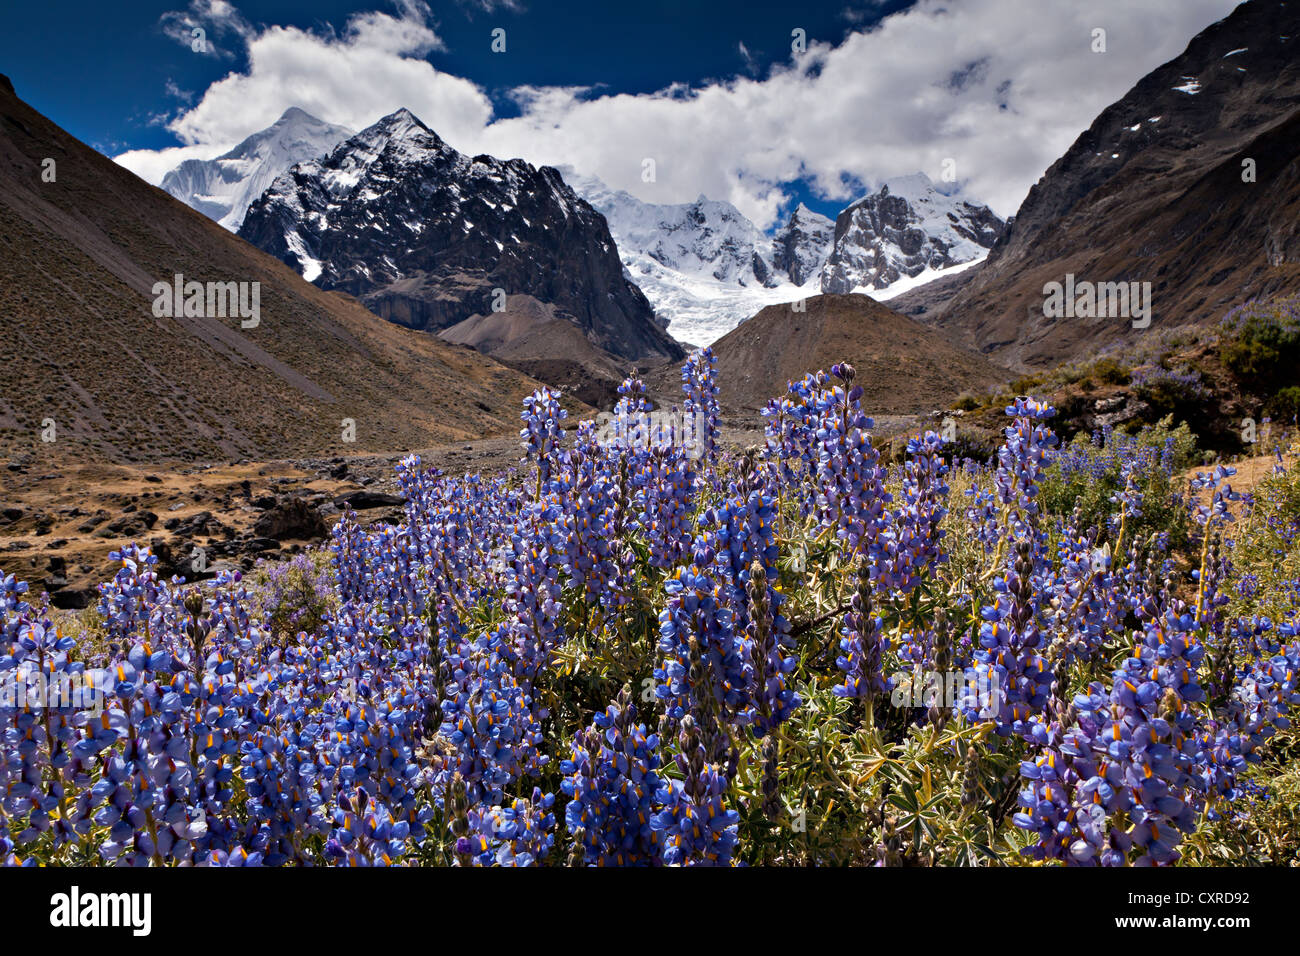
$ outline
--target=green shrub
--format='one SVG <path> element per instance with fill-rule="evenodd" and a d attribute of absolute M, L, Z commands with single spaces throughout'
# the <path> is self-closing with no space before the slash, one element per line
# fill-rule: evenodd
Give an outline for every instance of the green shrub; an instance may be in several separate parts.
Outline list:
<path fill-rule="evenodd" d="M 1093 364 L 1089 374 L 1102 384 L 1117 385 L 1127 384 L 1130 380 L 1130 370 L 1113 358 L 1102 358 Z"/>
<path fill-rule="evenodd" d="M 1202 382 L 1200 373 L 1192 369 L 1176 371 L 1160 365 L 1140 368 L 1130 377 L 1134 392 L 1161 415 L 1177 412 L 1184 412 L 1202 405 L 1211 397 L 1211 393 Z"/>
<path fill-rule="evenodd" d="M 1180 497 L 1181 485 L 1178 474 L 1198 460 L 1195 439 L 1185 422 L 1174 429 L 1167 418 L 1154 426 L 1145 426 L 1134 436 L 1112 431 L 1102 442 L 1081 434 L 1065 446 L 1045 478 L 1039 496 L 1040 506 L 1049 513 L 1068 515 L 1077 507 L 1082 529 L 1094 526 L 1107 530 L 1121 510 L 1112 499 L 1124 490 L 1123 465 L 1130 462 L 1142 499 L 1139 516 L 1125 528 L 1126 542 L 1140 542 L 1159 532 L 1169 532 L 1172 547 L 1183 543 L 1189 531 L 1187 514 Z"/>
<path fill-rule="evenodd" d="M 327 614 L 337 609 L 338 603 L 328 556 L 321 554 L 313 555 L 303 552 L 288 562 L 259 566 L 255 594 L 258 606 L 268 615 L 273 636 L 278 639 L 290 638 L 302 631 L 313 632 L 321 627 Z"/>
<path fill-rule="evenodd" d="M 1300 386 L 1288 386 L 1279 390 L 1269 404 L 1271 410 L 1288 418 L 1293 418 L 1300 413 Z"/>
<path fill-rule="evenodd" d="M 1011 391 L 1016 395 L 1027 395 L 1036 390 L 1044 381 L 1044 377 L 1040 374 L 1023 375 L 1011 383 Z"/>
<path fill-rule="evenodd" d="M 1219 357 L 1226 367 L 1239 376 L 1254 378 L 1265 386 L 1279 384 L 1292 377 L 1300 356 L 1300 296 L 1266 302 L 1249 302 L 1230 311 L 1220 324 Z"/>

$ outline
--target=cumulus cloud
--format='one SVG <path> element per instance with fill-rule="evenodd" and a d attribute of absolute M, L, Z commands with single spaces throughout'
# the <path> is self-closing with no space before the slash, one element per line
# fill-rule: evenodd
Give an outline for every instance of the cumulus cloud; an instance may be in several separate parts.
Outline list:
<path fill-rule="evenodd" d="M 155 185 L 159 185 L 167 173 L 188 159 L 206 160 L 215 158 L 228 150 L 229 146 L 225 144 L 204 144 L 202 145 L 166 148 L 159 150 L 132 150 L 121 153 L 114 157 L 115 161 L 146 181 Z"/>
<path fill-rule="evenodd" d="M 1069 0 L 924 0 L 835 46 L 819 42 L 762 76 L 742 76 L 693 89 L 678 83 L 654 94 L 620 94 L 587 87 L 527 87 L 512 91 L 521 115 L 494 119 L 489 98 L 475 83 L 437 71 L 421 57 L 440 45 L 423 4 L 408 0 L 396 15 L 373 13 L 354 17 L 338 37 L 272 26 L 247 36 L 248 68 L 216 82 L 191 109 L 169 124 L 187 149 L 233 145 L 296 104 L 323 119 L 358 129 L 405 105 L 459 149 L 576 168 L 651 202 L 686 202 L 701 194 L 730 201 L 762 227 L 771 226 L 789 206 L 789 183 L 802 178 L 825 199 L 846 202 L 886 178 L 922 170 L 937 181 L 945 160 L 954 159 L 961 189 L 1005 216 L 1014 212 L 1030 187 L 1098 113 L 1154 67 L 1180 53 L 1194 34 L 1232 10 L 1237 0 L 1095 0 L 1086 5 Z M 162 165 L 137 152 L 118 158 L 141 175 Z M 1107 53 L 1092 53 L 1092 30 L 1107 30 Z M 644 181 L 645 158 L 655 160 L 655 181 Z"/>
<path fill-rule="evenodd" d="M 688 92 L 672 89 L 654 95 L 540 98 L 523 116 L 498 121 L 484 131 L 484 150 L 571 166 L 648 200 L 682 203 L 702 193 L 731 202 L 762 226 L 770 225 L 788 201 L 779 184 L 803 177 L 826 199 L 849 201 L 867 184 L 922 170 L 938 181 L 945 159 L 954 159 L 963 191 L 1005 215 L 1013 214 L 1029 188 L 1105 106 L 1122 96 L 1142 75 L 1181 52 L 1193 35 L 1237 5 L 1235 0 L 1097 0 L 1085 5 L 1066 0 L 924 0 L 909 10 L 887 18 L 873 30 L 855 33 L 836 48 L 821 43 L 761 79 L 741 78 Z M 1092 29 L 1107 29 L 1107 53 L 1091 52 Z M 642 182 L 642 159 L 656 159 L 656 183 Z"/>
<path fill-rule="evenodd" d="M 406 0 L 395 13 L 370 12 L 354 15 L 337 35 L 279 26 L 251 29 L 245 39 L 247 62 L 244 72 L 232 72 L 208 87 L 197 104 L 166 124 L 184 146 L 158 151 L 135 150 L 116 157 L 120 163 L 155 184 L 182 158 L 211 158 L 225 152 L 252 133 L 270 126 L 292 105 L 327 121 L 359 130 L 398 108 L 408 107 L 450 139 L 464 141 L 480 134 L 492 117 L 492 106 L 486 94 L 473 82 L 438 71 L 422 57 L 444 45 L 431 27 L 426 3 Z"/>

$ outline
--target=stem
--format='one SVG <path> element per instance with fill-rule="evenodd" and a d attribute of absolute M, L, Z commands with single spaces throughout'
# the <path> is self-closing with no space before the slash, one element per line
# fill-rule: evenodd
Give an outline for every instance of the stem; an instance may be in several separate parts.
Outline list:
<path fill-rule="evenodd" d="M 146 809 L 145 814 L 147 827 L 153 844 L 153 851 L 152 858 L 155 866 L 162 867 L 165 865 L 158 847 L 157 827 L 150 808 Z"/>
<path fill-rule="evenodd" d="M 814 618 L 796 625 L 791 629 L 791 636 L 798 637 L 828 620 L 836 616 L 847 612 L 850 606 L 847 602 Z"/>
<path fill-rule="evenodd" d="M 1198 593 L 1196 606 L 1195 619 L 1197 626 L 1200 626 L 1205 593 L 1206 577 L 1206 570 L 1210 546 L 1211 536 L 1210 530 L 1212 521 L 1212 515 L 1207 521 L 1202 549 L 1198 582 Z"/>
<path fill-rule="evenodd" d="M 994 576 L 1001 568 L 1005 555 L 1005 546 L 1009 536 L 999 535 L 999 540 L 992 565 L 977 579 L 982 582 Z M 1001 516 L 1003 525 L 1008 525 L 1010 517 L 1010 505 L 1004 505 Z"/>

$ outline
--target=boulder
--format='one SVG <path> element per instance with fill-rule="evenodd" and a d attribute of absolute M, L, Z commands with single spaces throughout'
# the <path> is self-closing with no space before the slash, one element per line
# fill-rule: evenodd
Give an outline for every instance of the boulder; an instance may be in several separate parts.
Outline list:
<path fill-rule="evenodd" d="M 254 524 L 254 532 L 258 537 L 278 540 L 291 539 L 314 539 L 324 537 L 327 531 L 326 523 L 316 506 L 299 497 L 289 497 L 281 500 L 273 507 L 262 514 Z"/>
<path fill-rule="evenodd" d="M 400 496 L 366 489 L 362 489 L 334 498 L 334 505 L 339 508 L 350 507 L 355 510 L 364 510 L 382 507 L 386 508 L 403 505 L 406 500 Z"/>

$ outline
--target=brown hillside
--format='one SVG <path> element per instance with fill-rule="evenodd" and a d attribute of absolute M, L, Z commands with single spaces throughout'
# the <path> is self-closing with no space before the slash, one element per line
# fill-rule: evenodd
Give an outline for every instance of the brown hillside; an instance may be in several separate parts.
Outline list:
<path fill-rule="evenodd" d="M 857 381 L 864 389 L 863 407 L 874 413 L 921 413 L 944 407 L 961 392 L 983 388 L 1006 378 L 1008 373 L 977 354 L 950 343 L 948 339 L 862 294 L 810 296 L 805 313 L 795 313 L 788 304 L 768 306 L 715 343 L 720 400 L 725 408 L 748 412 L 762 407 L 771 398 L 784 392 L 788 382 L 843 360 L 857 368 Z"/>
<path fill-rule="evenodd" d="M 349 297 L 320 290 L 283 265 L 70 136 L 0 83 L 0 410 L 0 458 L 64 457 L 118 462 L 193 459 L 282 458 L 420 447 L 516 429 L 520 399 L 536 383 L 474 351 L 384 322 Z M 260 326 L 244 330 L 239 319 L 155 318 L 152 287 L 178 273 L 198 281 L 260 282 Z M 342 419 L 355 420 L 355 443 L 342 442 Z M 46 158 L 56 161 L 56 182 L 41 180 Z M 45 420 L 54 420 L 54 444 L 40 440 Z"/>
<path fill-rule="evenodd" d="M 1194 38 L 1183 54 L 1149 73 L 1121 99 L 1106 109 L 1030 191 L 1009 230 L 983 263 L 940 285 L 926 286 L 892 300 L 891 307 L 940 327 L 1007 365 L 1040 369 L 1142 341 L 1153 333 L 1216 323 L 1234 304 L 1300 289 L 1300 5 L 1272 0 L 1251 0 Z M 1044 286 L 1068 275 L 1090 282 L 1151 282 L 1151 324 L 1136 330 L 1127 319 L 1044 318 Z"/>
<path fill-rule="evenodd" d="M 627 374 L 626 363 L 592 343 L 577 324 L 567 318 L 553 306 L 526 295 L 510 296 L 505 311 L 474 315 L 437 334 L 444 340 L 455 344 L 470 346 L 532 377 L 559 388 L 565 393 L 594 406 L 611 407 L 617 400 L 617 388 Z"/>

